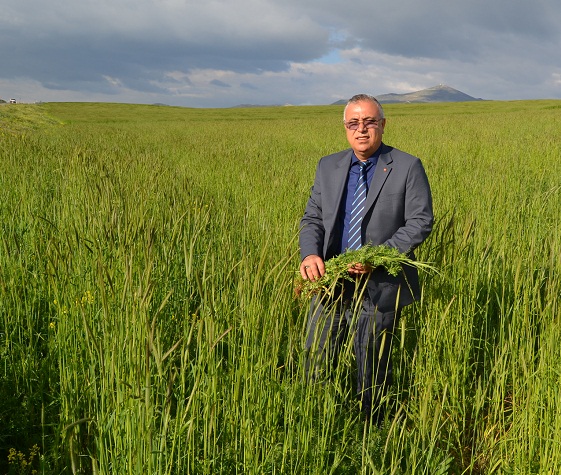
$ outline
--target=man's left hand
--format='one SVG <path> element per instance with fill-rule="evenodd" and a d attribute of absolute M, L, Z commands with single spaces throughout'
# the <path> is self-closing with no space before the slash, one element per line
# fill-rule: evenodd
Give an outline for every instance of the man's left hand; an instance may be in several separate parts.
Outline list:
<path fill-rule="evenodd" d="M 368 274 L 372 272 L 373 270 L 372 266 L 371 266 L 367 264 L 358 263 L 354 263 L 350 265 L 349 264 L 348 272 L 352 275 L 359 275 Z"/>

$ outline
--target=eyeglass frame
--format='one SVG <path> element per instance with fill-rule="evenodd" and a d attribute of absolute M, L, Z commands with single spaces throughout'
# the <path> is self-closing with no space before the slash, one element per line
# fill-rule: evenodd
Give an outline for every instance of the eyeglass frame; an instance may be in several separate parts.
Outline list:
<path fill-rule="evenodd" d="M 377 119 L 371 119 L 369 118 L 361 120 L 357 120 L 343 121 L 345 127 L 349 130 L 355 131 L 359 129 L 360 123 L 362 123 L 365 128 L 370 129 L 377 128 L 381 125 L 379 124 L 386 118 L 382 117 Z"/>

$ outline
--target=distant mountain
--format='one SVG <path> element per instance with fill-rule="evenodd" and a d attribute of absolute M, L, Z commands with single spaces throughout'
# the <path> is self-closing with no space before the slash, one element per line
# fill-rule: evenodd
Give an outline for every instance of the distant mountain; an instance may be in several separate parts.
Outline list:
<path fill-rule="evenodd" d="M 448 86 L 442 84 L 426 89 L 410 93 L 400 94 L 393 93 L 375 96 L 382 104 L 395 103 L 428 103 L 451 102 L 457 102 L 480 101 L 485 100 L 480 98 L 475 98 Z M 250 104 L 241 104 L 233 107 L 238 108 L 271 107 L 279 107 L 279 104 L 268 105 Z M 348 101 L 346 100 L 338 100 L 330 105 L 345 105 Z M 287 107 L 289 104 L 285 104 Z"/>
<path fill-rule="evenodd" d="M 389 93 L 391 94 L 377 95 L 376 97 L 382 104 L 395 103 L 426 103 L 449 102 L 457 102 L 480 101 L 483 99 L 470 96 L 462 92 L 445 85 L 442 84 L 426 89 L 410 93 L 401 94 Z M 331 105 L 345 105 L 348 100 L 340 100 Z"/>

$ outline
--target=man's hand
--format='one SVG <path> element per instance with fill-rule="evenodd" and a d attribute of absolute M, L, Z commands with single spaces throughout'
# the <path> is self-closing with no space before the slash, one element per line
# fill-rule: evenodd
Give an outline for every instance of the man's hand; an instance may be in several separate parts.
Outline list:
<path fill-rule="evenodd" d="M 307 255 L 301 263 L 300 267 L 300 271 L 301 275 L 304 280 L 309 280 L 314 281 L 320 278 L 324 275 L 325 271 L 325 267 L 323 259 L 317 255 Z"/>
<path fill-rule="evenodd" d="M 349 274 L 354 275 L 360 275 L 372 273 L 373 269 L 370 265 L 366 264 L 358 263 L 352 263 L 354 264 L 350 264 L 348 270 Z"/>

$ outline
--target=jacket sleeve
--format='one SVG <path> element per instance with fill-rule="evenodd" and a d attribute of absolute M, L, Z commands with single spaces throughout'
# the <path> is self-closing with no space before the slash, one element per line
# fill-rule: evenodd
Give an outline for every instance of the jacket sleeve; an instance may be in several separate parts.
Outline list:
<path fill-rule="evenodd" d="M 407 174 L 405 186 L 404 224 L 396 230 L 394 234 L 384 244 L 396 248 L 401 252 L 411 252 L 423 242 L 428 236 L 432 229 L 434 221 L 431 192 L 428 180 L 424 169 L 420 160 L 417 159 L 412 162 Z"/>
<path fill-rule="evenodd" d="M 325 228 L 323 222 L 321 183 L 321 169 L 322 163 L 320 159 L 317 168 L 314 183 L 305 210 L 304 214 L 300 222 L 300 230 L 299 241 L 301 258 L 302 260 L 309 255 L 318 255 L 324 258 L 323 253 L 325 234 Z"/>

